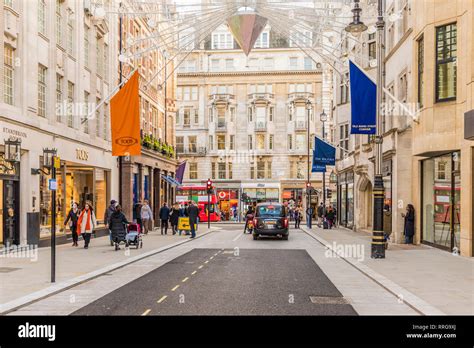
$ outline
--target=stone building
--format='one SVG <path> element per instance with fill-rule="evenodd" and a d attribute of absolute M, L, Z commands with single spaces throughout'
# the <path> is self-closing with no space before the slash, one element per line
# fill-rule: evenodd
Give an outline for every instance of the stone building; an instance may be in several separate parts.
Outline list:
<path fill-rule="evenodd" d="M 234 205 L 241 211 L 246 207 L 240 200 L 244 192 L 249 197 L 249 201 L 285 201 L 306 204 L 305 184 L 307 180 L 308 149 L 307 142 L 308 127 L 312 144 L 315 135 L 321 135 L 320 114 L 325 106 L 327 114 L 330 109 L 330 88 L 323 89 L 323 67 L 321 61 L 314 61 L 285 38 L 278 35 L 269 25 L 264 29 L 248 57 L 237 46 L 226 26 L 222 25 L 214 31 L 199 49 L 190 54 L 178 71 L 177 104 L 179 109 L 176 121 L 176 143 L 178 155 L 187 161 L 185 184 L 199 184 L 210 178 L 214 181 L 219 199 L 219 208 L 226 213 Z M 314 188 L 321 190 L 322 174 L 316 173 L 309 177 Z M 312 198 L 313 206 L 317 204 L 319 198 L 316 191 Z M 326 79 L 330 85 L 332 79 Z"/>

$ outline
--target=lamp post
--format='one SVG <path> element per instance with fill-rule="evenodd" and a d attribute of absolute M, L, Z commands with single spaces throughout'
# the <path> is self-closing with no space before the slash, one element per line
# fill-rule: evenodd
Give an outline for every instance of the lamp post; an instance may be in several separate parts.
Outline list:
<path fill-rule="evenodd" d="M 322 173 L 323 191 L 323 215 L 325 215 L 326 211 L 326 173 L 324 172 Z M 320 115 L 320 120 L 322 123 L 322 139 L 325 140 L 325 121 L 326 123 L 328 117 L 324 110 L 323 111 Z"/>
<path fill-rule="evenodd" d="M 312 228 L 312 214 L 313 214 L 311 206 L 311 178 L 310 179 L 311 171 L 311 167 L 310 144 L 310 119 L 312 107 L 312 104 L 309 99 L 306 102 L 307 117 L 308 121 L 307 126 L 307 185 L 306 183 L 307 189 L 307 212 L 308 222 L 307 224 L 308 228 Z"/>
<path fill-rule="evenodd" d="M 59 159 L 57 156 L 57 149 L 53 148 L 52 149 L 44 148 L 43 151 L 43 161 L 42 165 L 46 170 L 41 169 L 37 169 L 31 168 L 31 175 L 37 175 L 41 173 L 45 175 L 51 175 L 51 178 L 49 182 L 49 190 L 51 190 L 51 282 L 54 283 L 55 281 L 56 250 L 56 192 L 57 188 L 56 179 L 56 168 L 59 168 Z"/>
<path fill-rule="evenodd" d="M 371 248 L 371 257 L 376 259 L 385 258 L 385 247 L 383 227 L 383 212 L 384 190 L 382 171 L 382 131 L 381 127 L 382 123 L 382 112 L 381 112 L 383 80 L 384 70 L 383 72 L 384 52 L 384 30 L 385 26 L 384 15 L 384 0 L 378 0 L 378 16 L 376 25 L 377 31 L 377 79 L 376 83 L 377 87 L 376 104 L 377 115 L 376 122 L 375 153 L 375 170 L 373 196 L 373 232 Z M 367 27 L 360 19 L 360 15 L 359 0 L 354 0 L 353 21 L 344 30 L 354 34 L 358 34 L 368 29 Z"/>

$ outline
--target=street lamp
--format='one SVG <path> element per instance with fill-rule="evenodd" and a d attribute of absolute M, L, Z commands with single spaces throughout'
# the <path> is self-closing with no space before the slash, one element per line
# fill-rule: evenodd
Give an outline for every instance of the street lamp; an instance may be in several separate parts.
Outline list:
<path fill-rule="evenodd" d="M 359 34 L 367 30 L 368 28 L 360 19 L 360 13 L 362 10 L 359 6 L 359 0 L 354 0 L 354 8 L 352 9 L 353 17 L 353 21 L 344 29 L 355 36 L 361 35 Z"/>
<path fill-rule="evenodd" d="M 323 215 L 325 215 L 326 211 L 326 173 L 324 172 L 322 173 L 323 189 Z M 328 117 L 324 110 L 323 110 L 321 114 L 320 115 L 320 120 L 322 123 L 322 137 L 324 141 L 325 139 L 325 122 L 327 121 Z"/>
<path fill-rule="evenodd" d="M 376 83 L 377 87 L 377 93 L 376 108 L 377 112 L 375 146 L 375 170 L 373 194 L 373 232 L 371 248 L 371 257 L 376 259 L 381 258 L 385 258 L 385 247 L 383 227 L 383 217 L 384 189 L 382 173 L 382 131 L 381 127 L 382 123 L 382 114 L 381 112 L 383 80 L 384 44 L 383 46 L 385 22 L 383 15 L 383 0 L 378 0 L 378 16 L 376 25 L 377 31 L 377 79 Z M 359 33 L 368 29 L 360 20 L 360 15 L 359 0 L 354 0 L 354 9 L 351 11 L 354 13 L 353 22 L 348 25 L 345 30 L 351 33 Z"/>
<path fill-rule="evenodd" d="M 309 98 L 306 102 L 307 118 L 308 118 L 307 129 L 307 214 L 308 220 L 307 224 L 308 228 L 312 228 L 312 220 L 311 197 L 311 181 L 310 176 L 311 170 L 310 172 L 311 163 L 310 165 L 311 160 L 310 151 L 310 117 L 312 109 L 312 104 Z"/>
<path fill-rule="evenodd" d="M 5 140 L 5 161 L 10 162 L 8 163 L 14 164 L 20 162 L 21 150 L 21 140 L 18 138 L 10 137 L 9 139 Z"/>
<path fill-rule="evenodd" d="M 42 167 L 45 169 L 31 169 L 31 174 L 36 175 L 42 173 L 45 175 L 51 175 L 51 178 L 49 182 L 49 190 L 51 190 L 51 282 L 54 283 L 55 281 L 56 250 L 56 192 L 57 188 L 56 177 L 56 169 L 58 165 L 57 149 L 53 148 L 43 148 L 43 156 Z"/>

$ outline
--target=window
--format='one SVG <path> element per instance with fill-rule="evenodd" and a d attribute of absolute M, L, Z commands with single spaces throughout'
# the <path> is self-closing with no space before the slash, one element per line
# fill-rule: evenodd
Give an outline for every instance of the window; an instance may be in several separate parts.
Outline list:
<path fill-rule="evenodd" d="M 289 67 L 290 70 L 297 70 L 298 68 L 298 57 L 290 57 L 289 60 L 290 60 Z"/>
<path fill-rule="evenodd" d="M 70 22 L 67 27 L 67 52 L 69 55 L 73 55 L 73 35 L 74 31 L 73 26 Z"/>
<path fill-rule="evenodd" d="M 88 116 L 90 111 L 89 108 L 89 93 L 86 91 L 84 91 L 84 102 L 86 106 L 85 108 L 84 123 L 84 132 L 87 134 L 89 134 L 89 121 Z"/>
<path fill-rule="evenodd" d="M 225 144 L 225 135 L 217 135 L 217 142 L 218 150 L 224 150 L 226 149 Z"/>
<path fill-rule="evenodd" d="M 212 162 L 211 167 L 211 178 L 214 179 L 215 179 L 216 165 L 216 163 L 214 162 Z"/>
<path fill-rule="evenodd" d="M 257 134 L 256 137 L 256 149 L 259 150 L 264 150 L 265 148 L 265 134 Z"/>
<path fill-rule="evenodd" d="M 293 143 L 292 136 L 293 135 L 289 134 L 287 136 L 287 142 L 288 150 L 293 150 Z"/>
<path fill-rule="evenodd" d="M 274 59 L 272 58 L 265 58 L 264 61 L 264 69 L 267 70 L 273 70 L 274 68 Z"/>
<path fill-rule="evenodd" d="M 96 111 L 95 119 L 96 127 L 96 136 L 99 137 L 100 135 L 100 123 L 99 123 L 101 112 L 101 108 L 98 108 Z M 96 104 L 99 105 L 100 103 L 101 102 L 99 98 L 96 98 Z"/>
<path fill-rule="evenodd" d="M 437 172 L 437 179 L 440 180 L 446 180 L 446 164 L 447 162 L 440 160 L 438 161 Z"/>
<path fill-rule="evenodd" d="M 198 164 L 196 163 L 190 163 L 189 172 L 189 178 L 192 179 L 197 179 L 198 177 Z"/>
<path fill-rule="evenodd" d="M 400 28 L 400 37 L 403 37 L 406 32 L 408 29 L 408 19 L 409 15 L 408 8 L 408 0 L 402 0 L 403 2 L 402 6 L 403 6 L 401 10 L 402 14 L 402 18 L 401 20 L 399 30 Z"/>
<path fill-rule="evenodd" d="M 62 44 L 62 24 L 61 5 L 61 0 L 56 0 L 56 44 L 61 46 Z"/>
<path fill-rule="evenodd" d="M 420 107 L 423 107 L 423 103 L 424 83 L 424 39 L 422 36 L 418 41 L 418 55 L 417 59 L 418 63 L 418 102 L 420 105 Z"/>
<path fill-rule="evenodd" d="M 62 117 L 64 116 L 63 113 L 63 109 L 61 106 L 63 100 L 62 93 L 63 78 L 60 74 L 56 74 L 56 102 L 57 122 L 61 122 L 63 121 Z"/>
<path fill-rule="evenodd" d="M 184 137 L 182 136 L 176 136 L 176 152 L 179 153 L 183 153 L 184 151 Z"/>
<path fill-rule="evenodd" d="M 38 70 L 38 115 L 42 117 L 46 117 L 46 74 L 47 68 L 41 65 L 39 65 Z"/>
<path fill-rule="evenodd" d="M 406 73 L 399 77 L 399 100 L 402 102 L 406 103 L 407 100 L 408 86 L 407 76 Z"/>
<path fill-rule="evenodd" d="M 394 46 L 395 42 L 395 24 L 394 22 L 390 22 L 388 29 L 387 42 L 387 54 L 389 53 Z M 389 17 L 394 14 L 394 9 L 393 7 L 388 11 L 388 15 Z"/>
<path fill-rule="evenodd" d="M 67 120 L 68 126 L 69 127 L 73 127 L 73 117 L 72 108 L 74 101 L 74 85 L 72 82 L 68 81 L 68 112 L 67 117 L 68 115 L 68 122 Z"/>
<path fill-rule="evenodd" d="M 4 76 L 3 80 L 4 88 L 4 101 L 6 104 L 13 105 L 14 85 L 14 51 L 12 47 L 8 45 L 4 45 Z"/>
<path fill-rule="evenodd" d="M 437 102 L 456 99 L 457 71 L 457 28 L 455 23 L 436 28 L 436 100 Z"/>
<path fill-rule="evenodd" d="M 196 101 L 198 100 L 198 88 L 196 87 L 191 87 L 191 100 Z"/>
<path fill-rule="evenodd" d="M 376 52 L 376 41 L 370 41 L 368 44 L 368 50 L 369 60 L 375 60 L 377 59 Z"/>
<path fill-rule="evenodd" d="M 250 179 L 255 179 L 255 168 L 254 163 L 251 163 L 250 168 Z"/>
<path fill-rule="evenodd" d="M 226 111 L 225 107 L 219 106 L 217 109 L 217 119 L 218 127 L 221 128 L 225 127 L 226 123 Z"/>
<path fill-rule="evenodd" d="M 269 136 L 269 150 L 273 150 L 274 148 L 274 135 L 272 134 L 270 135 Z"/>
<path fill-rule="evenodd" d="M 218 59 L 212 59 L 211 62 L 211 71 L 215 72 L 218 71 L 219 71 L 220 67 L 220 60 Z"/>
<path fill-rule="evenodd" d="M 304 69 L 307 70 L 312 70 L 313 68 L 313 60 L 309 57 L 304 57 Z"/>
<path fill-rule="evenodd" d="M 253 109 L 254 108 L 250 107 L 248 109 L 248 121 L 251 122 L 253 121 Z"/>
<path fill-rule="evenodd" d="M 340 125 L 340 135 L 339 140 L 340 154 L 340 158 L 345 158 L 346 156 L 345 157 L 346 154 L 349 149 L 349 124 L 343 124 L 345 125 Z"/>
<path fill-rule="evenodd" d="M 226 179 L 226 164 L 225 162 L 223 163 L 218 163 L 218 179 Z"/>
<path fill-rule="evenodd" d="M 13 0 L 4 0 L 4 5 L 8 7 L 13 8 Z"/>
<path fill-rule="evenodd" d="M 46 7 L 45 0 L 38 0 L 38 32 L 44 35 L 46 34 Z"/>
<path fill-rule="evenodd" d="M 235 148 L 235 135 L 230 135 L 230 150 L 234 150 Z"/>
<path fill-rule="evenodd" d="M 109 136 L 108 137 L 109 123 L 109 109 L 108 104 L 104 104 L 103 121 L 103 138 L 104 140 L 108 140 Z"/>
<path fill-rule="evenodd" d="M 183 112 L 183 121 L 184 127 L 190 127 L 190 109 L 184 109 Z"/>
<path fill-rule="evenodd" d="M 261 160 L 257 161 L 257 179 L 265 179 L 265 162 Z"/>
<path fill-rule="evenodd" d="M 253 150 L 253 139 L 252 135 L 248 135 L 248 148 L 249 150 Z"/>
<path fill-rule="evenodd" d="M 306 145 L 306 135 L 304 134 L 296 134 L 295 141 L 295 149 L 298 150 L 304 150 L 307 148 Z"/>
<path fill-rule="evenodd" d="M 254 45 L 254 48 L 268 48 L 269 46 L 269 33 L 270 32 L 266 31 L 260 34 L 257 40 Z"/>
<path fill-rule="evenodd" d="M 232 163 L 228 163 L 228 179 L 233 179 L 233 172 Z"/>
<path fill-rule="evenodd" d="M 269 107 L 269 121 L 272 122 L 273 122 L 274 111 L 274 107 Z"/>
<path fill-rule="evenodd" d="M 233 39 L 231 33 L 226 32 L 222 33 L 213 33 L 212 36 L 211 41 L 212 49 L 233 49 L 234 45 L 233 44 Z"/>
<path fill-rule="evenodd" d="M 189 136 L 188 139 L 188 149 L 190 153 L 196 153 L 197 151 L 197 137 L 195 136 Z"/>
<path fill-rule="evenodd" d="M 235 122 L 235 107 L 231 107 L 229 108 L 230 114 L 230 122 Z"/>
<path fill-rule="evenodd" d="M 272 163 L 273 162 L 269 161 L 267 163 L 267 178 L 270 179 L 272 178 Z"/>
<path fill-rule="evenodd" d="M 89 67 L 89 28 L 86 26 L 84 26 L 84 43 L 83 47 L 84 51 L 84 65 L 85 67 Z"/>
<path fill-rule="evenodd" d="M 98 39 L 96 41 L 96 63 L 97 73 L 98 75 L 103 76 L 103 70 L 104 68 L 103 64 L 102 47 L 101 41 L 102 40 Z"/>
<path fill-rule="evenodd" d="M 234 64 L 234 59 L 226 59 L 225 62 L 226 66 L 226 70 L 229 71 L 233 71 L 235 69 Z"/>
<path fill-rule="evenodd" d="M 340 89 L 340 104 L 344 104 L 349 102 L 349 87 L 348 83 L 349 79 L 349 75 L 347 72 L 342 80 L 341 78 L 339 89 Z"/>
<path fill-rule="evenodd" d="M 288 108 L 288 117 L 289 121 L 292 121 L 293 119 L 293 110 L 294 110 L 292 106 L 290 105 Z"/>
<path fill-rule="evenodd" d="M 213 136 L 211 135 L 209 135 L 209 149 L 212 151 L 214 149 L 214 145 Z"/>
<path fill-rule="evenodd" d="M 210 124 L 212 122 L 214 122 L 213 119 L 213 109 L 211 106 L 208 110 L 209 116 L 209 120 Z"/>

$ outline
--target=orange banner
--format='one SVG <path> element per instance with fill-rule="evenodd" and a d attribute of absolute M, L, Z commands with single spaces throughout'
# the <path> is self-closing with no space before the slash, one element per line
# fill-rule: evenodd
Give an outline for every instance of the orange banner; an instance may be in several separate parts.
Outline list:
<path fill-rule="evenodd" d="M 121 89 L 110 101 L 111 128 L 112 142 L 112 156 L 133 156 L 141 154 L 140 129 L 139 98 L 139 75 L 137 71 Z"/>

